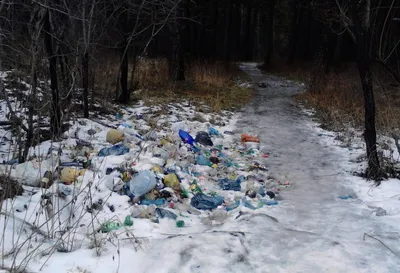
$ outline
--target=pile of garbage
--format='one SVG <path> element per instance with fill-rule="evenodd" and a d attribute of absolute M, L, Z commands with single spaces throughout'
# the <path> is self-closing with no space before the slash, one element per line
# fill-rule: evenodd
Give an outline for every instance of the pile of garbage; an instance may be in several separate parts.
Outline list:
<path fill-rule="evenodd" d="M 159 118 L 151 127 L 145 113 L 137 113 L 136 109 L 128 109 L 110 119 L 102 121 L 80 120 L 66 132 L 64 140 L 58 143 L 43 143 L 31 151 L 37 157 L 22 164 L 6 165 L 1 166 L 4 171 L 10 171 L 12 177 L 31 189 L 23 196 L 19 196 L 19 211 L 27 210 L 37 215 L 37 203 L 45 211 L 50 202 L 53 211 L 46 216 L 38 216 L 36 221 L 45 223 L 50 214 L 58 213 L 64 219 L 78 214 L 80 208 L 85 215 L 96 215 L 97 222 L 93 224 L 93 217 L 82 217 L 79 225 L 94 228 L 100 232 L 106 233 L 125 227 L 135 227 L 135 221 L 149 221 L 153 223 L 164 223 L 179 228 L 200 224 L 209 225 L 226 220 L 233 213 L 240 210 L 256 210 L 278 205 L 281 198 L 281 190 L 291 185 L 286 182 L 282 183 L 269 177 L 267 167 L 263 165 L 268 161 L 268 155 L 260 151 L 260 139 L 245 132 L 236 133 L 230 130 L 233 126 L 213 126 L 209 123 L 194 121 L 178 121 L 173 112 Z M 169 127 L 162 126 L 169 123 Z"/>

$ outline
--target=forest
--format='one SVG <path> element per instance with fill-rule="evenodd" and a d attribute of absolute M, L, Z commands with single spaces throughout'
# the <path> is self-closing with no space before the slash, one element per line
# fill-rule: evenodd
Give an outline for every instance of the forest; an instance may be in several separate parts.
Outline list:
<path fill-rule="evenodd" d="M 349 63 L 357 64 L 364 96 L 365 114 L 365 137 L 371 169 L 371 177 L 380 177 L 378 159 L 374 148 L 376 144 L 374 82 L 371 69 L 376 68 L 383 72 L 388 81 L 398 85 L 400 81 L 399 45 L 400 21 L 399 1 L 393 0 L 362 1 L 342 0 L 318 0 L 314 1 L 296 0 L 253 0 L 249 1 L 231 0 L 216 1 L 174 0 L 104 1 L 100 0 L 66 1 L 42 1 L 2 0 L 0 7 L 0 43 L 1 69 L 15 69 L 23 74 L 32 87 L 29 96 L 25 99 L 30 119 L 22 128 L 27 139 L 25 147 L 30 147 L 34 137 L 34 116 L 38 113 L 37 92 L 45 78 L 49 80 L 47 97 L 49 101 L 48 111 L 52 136 L 59 137 L 62 131 L 62 118 L 69 109 L 71 100 L 78 99 L 83 105 L 82 116 L 89 117 L 90 102 L 95 100 L 95 95 L 100 94 L 123 104 L 128 104 L 132 99 L 131 93 L 142 84 L 136 77 L 140 73 L 139 60 L 160 59 L 167 61 L 168 75 L 163 82 L 181 82 L 188 78 L 189 70 L 200 63 L 226 63 L 253 61 L 260 62 L 267 71 L 279 69 L 292 70 L 300 65 L 309 64 L 303 69 L 311 71 L 310 87 L 316 89 L 320 79 L 346 69 Z M 14 112 L 14 122 L 21 123 Z"/>
<path fill-rule="evenodd" d="M 0 0 L 0 273 L 50 273 L 239 272 L 333 272 L 400 273 L 400 25 L 400 0 Z"/>

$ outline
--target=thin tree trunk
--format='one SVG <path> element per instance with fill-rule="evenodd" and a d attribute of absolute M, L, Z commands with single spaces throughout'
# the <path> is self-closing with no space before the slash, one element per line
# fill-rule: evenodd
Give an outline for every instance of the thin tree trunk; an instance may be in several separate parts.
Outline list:
<path fill-rule="evenodd" d="M 340 65 L 341 51 L 343 40 L 343 34 L 339 34 L 336 39 L 335 47 L 333 55 L 333 62 L 334 70 L 337 72 L 339 68 Z"/>
<path fill-rule="evenodd" d="M 376 141 L 376 109 L 374 97 L 372 78 L 372 74 L 370 68 L 371 61 L 368 53 L 369 31 L 367 30 L 368 26 L 360 17 L 358 5 L 362 5 L 364 3 L 356 3 L 355 0 L 351 0 L 351 6 L 352 16 L 356 40 L 357 54 L 357 64 L 360 78 L 364 95 L 365 113 L 365 123 L 364 138 L 366 143 L 366 147 L 368 162 L 368 168 L 366 174 L 368 178 L 378 180 L 382 179 L 383 173 L 380 167 L 380 164 L 377 152 Z M 366 18 L 369 15 L 363 14 Z"/>
<path fill-rule="evenodd" d="M 230 29 L 232 18 L 232 5 L 231 1 L 228 1 L 227 6 L 225 18 L 225 29 L 224 34 L 223 53 L 223 57 L 225 62 L 229 62 L 230 58 L 230 48 L 229 44 L 230 40 Z"/>
<path fill-rule="evenodd" d="M 120 91 L 118 101 L 121 103 L 128 103 L 129 101 L 128 79 L 128 70 L 129 66 L 128 59 L 128 52 L 126 52 L 127 40 L 125 39 L 122 47 L 121 48 L 121 69 L 119 83 Z"/>
<path fill-rule="evenodd" d="M 180 25 L 178 21 L 174 20 L 171 24 L 170 28 L 171 34 L 171 53 L 168 59 L 169 65 L 169 76 L 171 81 L 184 81 L 185 79 L 184 59 L 182 47 L 181 35 L 179 29 Z"/>
<path fill-rule="evenodd" d="M 289 51 L 288 64 L 293 64 L 295 59 L 298 36 L 299 24 L 298 25 L 300 15 L 301 13 L 301 8 L 298 3 L 298 0 L 292 0 L 292 12 L 291 31 L 291 35 L 289 45 Z"/>
<path fill-rule="evenodd" d="M 274 35 L 274 22 L 275 12 L 276 0 L 271 0 L 269 1 L 268 10 L 268 14 L 267 31 L 266 36 L 267 34 L 267 42 L 266 44 L 267 48 L 264 60 L 264 64 L 268 65 L 269 64 L 271 63 L 272 53 L 273 55 Z"/>
<path fill-rule="evenodd" d="M 135 84 L 135 75 L 137 63 L 137 50 L 134 46 L 132 56 L 132 62 L 131 79 L 131 85 L 130 89 L 133 91 L 134 91 L 136 87 Z"/>
<path fill-rule="evenodd" d="M 52 32 L 50 22 L 49 14 L 49 10 L 46 10 L 45 18 L 44 23 L 44 42 L 48 60 L 49 62 L 50 86 L 51 88 L 52 98 L 50 116 L 50 124 L 52 136 L 54 138 L 59 138 L 61 131 L 61 112 L 59 100 L 58 80 L 57 75 L 57 57 L 53 54 L 52 36 Z"/>
<path fill-rule="evenodd" d="M 246 13 L 246 20 L 245 35 L 243 43 L 243 48 L 245 56 L 244 57 L 245 60 L 248 61 L 252 59 L 252 47 L 251 34 L 252 30 L 251 29 L 251 19 L 252 11 L 251 0 L 248 0 L 247 2 Z"/>
<path fill-rule="evenodd" d="M 82 57 L 82 69 L 83 75 L 82 79 L 83 91 L 84 113 L 84 118 L 89 118 L 89 89 L 88 91 L 89 85 L 89 53 L 87 52 L 85 52 Z"/>
<path fill-rule="evenodd" d="M 37 63 L 36 56 L 37 52 L 35 49 L 32 49 L 36 51 L 32 52 L 31 69 L 31 89 L 30 98 L 28 102 L 28 130 L 26 133 L 26 139 L 24 148 L 22 156 L 19 160 L 19 164 L 25 162 L 28 156 L 30 147 L 32 146 L 34 133 L 34 126 L 33 117 L 35 114 L 36 91 L 37 89 Z M 32 48 L 36 48 L 35 44 Z"/>

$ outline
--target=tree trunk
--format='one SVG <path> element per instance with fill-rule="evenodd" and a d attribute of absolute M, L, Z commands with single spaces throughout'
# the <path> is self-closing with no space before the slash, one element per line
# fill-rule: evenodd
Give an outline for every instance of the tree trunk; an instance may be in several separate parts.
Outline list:
<path fill-rule="evenodd" d="M 53 54 L 52 35 L 52 31 L 50 23 L 50 17 L 49 10 L 46 10 L 45 18 L 44 23 L 44 42 L 48 60 L 49 62 L 50 86 L 51 88 L 52 98 L 50 116 L 50 127 L 53 139 L 59 138 L 61 134 L 61 112 L 59 100 L 58 80 L 57 73 L 57 57 Z"/>
<path fill-rule="evenodd" d="M 251 33 L 252 31 L 251 26 L 252 8 L 251 1 L 249 0 L 247 1 L 246 14 L 246 18 L 245 35 L 243 43 L 243 50 L 245 54 L 244 58 L 246 61 L 250 61 L 252 58 L 252 49 Z"/>
<path fill-rule="evenodd" d="M 334 71 L 337 72 L 340 67 L 341 50 L 343 41 L 343 34 L 339 34 L 338 36 L 337 34 L 336 40 L 335 47 L 333 55 L 333 63 Z"/>
<path fill-rule="evenodd" d="M 298 0 L 292 0 L 292 12 L 291 31 L 291 35 L 289 45 L 289 51 L 288 64 L 293 64 L 296 54 L 296 49 L 298 37 L 299 23 L 299 19 L 301 12 L 301 8 L 298 3 Z"/>
<path fill-rule="evenodd" d="M 89 93 L 88 89 L 89 81 L 89 53 L 87 52 L 85 52 L 82 57 L 82 70 L 83 78 L 82 76 L 83 92 L 84 112 L 84 118 L 89 118 Z"/>
<path fill-rule="evenodd" d="M 229 47 L 230 37 L 230 27 L 232 23 L 232 6 L 231 1 L 228 1 L 227 3 L 227 7 L 225 17 L 225 29 L 224 34 L 223 53 L 223 58 L 225 62 L 229 62 L 230 58 L 230 51 Z"/>
<path fill-rule="evenodd" d="M 354 27 L 354 33 L 356 38 L 357 56 L 357 64 L 360 78 L 364 95 L 365 113 L 365 123 L 364 138 L 366 143 L 366 147 L 368 162 L 368 168 L 366 174 L 369 179 L 380 180 L 383 176 L 377 152 L 376 141 L 376 109 L 374 97 L 372 77 L 370 66 L 371 61 L 368 52 L 368 47 L 370 31 L 367 30 L 368 26 L 362 18 L 360 18 L 359 9 L 358 5 L 355 0 L 351 0 L 351 6 L 352 16 Z M 367 14 L 363 14 L 364 17 L 368 16 Z"/>
<path fill-rule="evenodd" d="M 36 93 L 37 87 L 37 63 L 36 56 L 37 52 L 36 50 L 36 46 L 35 44 L 32 48 L 31 73 L 31 90 L 28 103 L 28 129 L 26 133 L 26 139 L 23 152 L 21 158 L 19 159 L 19 163 L 21 163 L 25 162 L 28 156 L 30 147 L 32 146 L 34 134 L 34 125 L 33 118 L 35 114 Z"/>
<path fill-rule="evenodd" d="M 121 66 L 119 84 L 119 89 L 120 87 L 118 101 L 125 104 L 129 102 L 128 78 L 128 70 L 129 66 L 128 61 L 127 42 L 127 39 L 125 39 L 122 47 L 121 48 Z"/>
<path fill-rule="evenodd" d="M 276 0 L 270 0 L 268 5 L 267 32 L 266 52 L 264 60 L 264 64 L 267 65 L 271 63 L 272 53 L 273 55 L 274 35 L 274 20 L 275 12 Z"/>
<path fill-rule="evenodd" d="M 171 34 L 171 53 L 168 59 L 169 71 L 169 76 L 171 81 L 184 81 L 185 79 L 184 59 L 182 47 L 181 35 L 179 29 L 180 26 L 177 20 L 174 20 L 171 24 L 170 28 Z"/>

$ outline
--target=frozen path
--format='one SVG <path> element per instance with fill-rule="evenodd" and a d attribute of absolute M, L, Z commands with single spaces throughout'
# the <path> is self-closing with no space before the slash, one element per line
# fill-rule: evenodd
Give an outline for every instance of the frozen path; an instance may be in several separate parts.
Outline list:
<path fill-rule="evenodd" d="M 254 83 L 263 82 L 268 84 L 268 88 L 258 88 L 254 100 L 243 112 L 237 126 L 238 133 L 247 132 L 259 135 L 262 141 L 261 149 L 271 155 L 264 163 L 269 167 L 270 173 L 278 179 L 287 180 L 293 183 L 293 187 L 284 192 L 285 200 L 269 210 L 268 215 L 256 212 L 252 215 L 244 215 L 221 226 L 213 228 L 211 233 L 192 234 L 165 239 L 153 242 L 140 261 L 143 272 L 303 272 L 400 272 L 400 259 L 374 239 L 369 238 L 363 239 L 364 232 L 376 235 L 395 251 L 399 252 L 398 240 L 399 234 L 386 222 L 391 220 L 386 217 L 377 217 L 359 200 L 342 200 L 337 197 L 350 191 L 346 186 L 351 178 L 343 171 L 341 166 L 343 159 L 335 148 L 324 145 L 318 135 L 310 125 L 310 118 L 301 112 L 291 98 L 301 89 L 292 83 L 286 83 L 276 78 L 263 75 L 252 65 L 244 65 L 243 69 L 251 76 Z M 239 231 L 231 233 L 221 231 Z M 276 217 L 277 221 L 268 216 Z"/>

